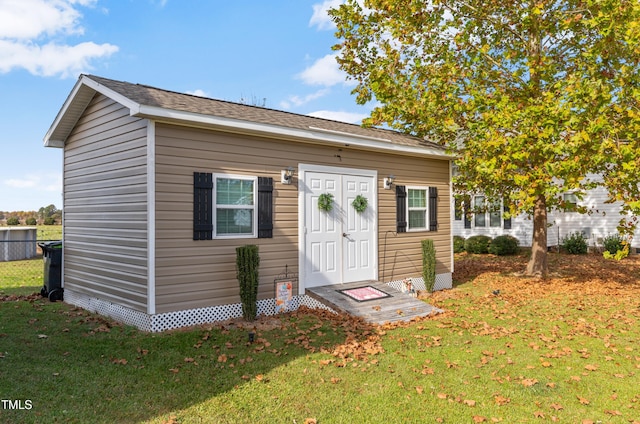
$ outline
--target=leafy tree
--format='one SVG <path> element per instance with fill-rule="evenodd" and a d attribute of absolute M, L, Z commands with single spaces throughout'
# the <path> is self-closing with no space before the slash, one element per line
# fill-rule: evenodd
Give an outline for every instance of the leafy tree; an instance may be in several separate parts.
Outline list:
<path fill-rule="evenodd" d="M 454 179 L 454 188 L 461 193 L 484 192 L 489 204 L 502 198 L 510 208 L 509 214 L 532 214 L 534 227 L 532 254 L 526 274 L 547 276 L 547 214 L 549 210 L 566 208 L 561 195 L 568 190 L 579 192 L 601 185 L 608 186 L 612 199 L 623 200 L 627 211 L 640 212 L 638 180 L 640 131 L 640 3 L 635 0 L 541 0 L 537 2 L 496 0 L 364 0 L 347 0 L 344 4 L 330 11 L 337 28 L 338 64 L 357 84 L 353 92 L 361 105 L 374 100 L 376 105 L 365 125 L 387 125 L 398 130 L 448 145 L 456 153 L 459 176 Z M 605 175 L 604 182 L 592 175 Z"/>
<path fill-rule="evenodd" d="M 6 224 L 9 226 L 20 225 L 20 222 L 18 217 L 13 216 L 8 218 L 7 217 Z"/>
<path fill-rule="evenodd" d="M 38 211 L 38 214 L 41 220 L 45 220 L 46 218 L 53 217 L 55 218 L 55 215 L 59 213 L 59 212 L 55 205 L 51 204 L 45 207 L 41 207 Z"/>

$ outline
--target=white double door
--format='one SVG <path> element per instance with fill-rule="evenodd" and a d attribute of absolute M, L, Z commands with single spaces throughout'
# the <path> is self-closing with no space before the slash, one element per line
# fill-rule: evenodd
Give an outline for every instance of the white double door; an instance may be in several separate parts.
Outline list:
<path fill-rule="evenodd" d="M 374 173 L 364 174 L 342 170 L 342 173 L 319 172 L 309 171 L 304 173 L 304 251 L 302 252 L 304 265 L 304 287 L 310 287 L 373 279 L 377 278 L 376 191 L 376 179 Z M 321 194 L 330 194 L 334 197 L 331 211 L 323 211 L 318 206 L 318 200 Z M 352 205 L 353 200 L 359 195 L 366 197 L 368 205 L 364 212 L 357 212 Z"/>

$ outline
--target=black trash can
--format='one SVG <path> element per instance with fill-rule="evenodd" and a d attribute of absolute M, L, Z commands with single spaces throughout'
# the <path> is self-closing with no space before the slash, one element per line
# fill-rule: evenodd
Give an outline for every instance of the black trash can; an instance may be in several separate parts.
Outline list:
<path fill-rule="evenodd" d="M 61 273 L 62 267 L 62 241 L 52 241 L 48 242 L 37 243 L 42 250 L 44 265 L 44 284 L 41 290 L 41 295 L 48 298 L 52 302 L 60 300 L 63 300 L 63 293 Z"/>

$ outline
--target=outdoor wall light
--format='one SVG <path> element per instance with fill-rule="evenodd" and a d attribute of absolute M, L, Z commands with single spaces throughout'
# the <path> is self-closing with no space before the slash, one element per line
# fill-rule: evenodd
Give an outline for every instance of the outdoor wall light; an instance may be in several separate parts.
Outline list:
<path fill-rule="evenodd" d="M 294 172 L 294 168 L 293 167 L 289 167 L 286 169 L 281 171 L 281 183 L 287 185 L 291 184 L 292 182 Z"/>
<path fill-rule="evenodd" d="M 395 176 L 393 175 L 389 175 L 389 176 L 384 178 L 383 183 L 383 185 L 384 189 L 389 190 L 390 190 L 392 185 L 395 180 Z"/>

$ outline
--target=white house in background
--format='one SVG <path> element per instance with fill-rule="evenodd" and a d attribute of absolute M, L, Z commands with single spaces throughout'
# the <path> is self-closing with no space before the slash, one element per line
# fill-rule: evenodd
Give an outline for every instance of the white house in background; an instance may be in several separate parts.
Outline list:
<path fill-rule="evenodd" d="M 604 237 L 618 233 L 617 226 L 622 216 L 620 203 L 605 203 L 607 199 L 607 192 L 605 188 L 600 187 L 586 192 L 582 200 L 578 200 L 575 194 L 570 192 L 564 194 L 564 200 L 587 208 L 588 213 L 553 211 L 548 214 L 548 224 L 547 243 L 548 247 L 554 247 L 561 244 L 563 238 L 572 233 L 582 232 L 585 236 L 590 247 L 602 247 Z M 510 235 L 518 239 L 522 247 L 530 247 L 532 243 L 533 229 L 532 216 L 523 214 L 505 220 L 502 203 L 491 209 L 498 211 L 471 214 L 468 218 L 462 211 L 484 206 L 485 198 L 482 194 L 472 196 L 466 203 L 453 199 L 454 218 L 452 226 L 453 235 L 461 236 L 465 238 L 475 235 L 485 235 L 493 237 L 505 234 Z M 632 252 L 640 252 L 640 227 L 635 232 L 632 242 Z"/>

